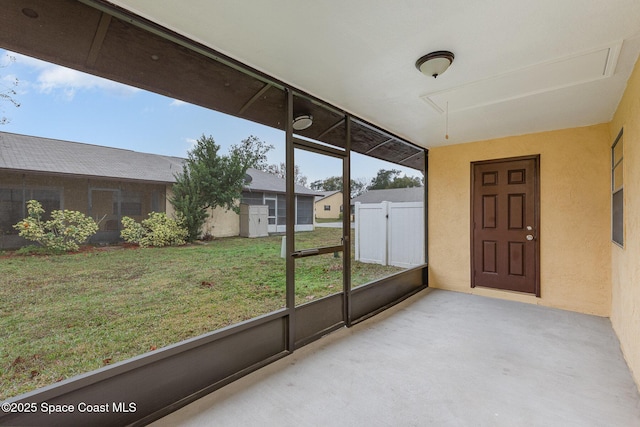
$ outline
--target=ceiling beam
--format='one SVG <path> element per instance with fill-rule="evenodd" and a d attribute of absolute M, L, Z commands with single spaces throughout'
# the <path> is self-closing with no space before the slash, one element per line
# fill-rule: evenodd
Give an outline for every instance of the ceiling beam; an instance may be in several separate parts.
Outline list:
<path fill-rule="evenodd" d="M 406 158 L 399 161 L 400 164 L 404 163 L 404 162 L 413 158 L 419 155 L 424 153 L 424 152 L 419 150 L 419 151 L 407 157 Z"/>
<path fill-rule="evenodd" d="M 273 86 L 269 83 L 265 83 L 265 85 L 248 101 L 242 107 L 237 114 L 241 115 L 256 101 L 268 90 Z"/>
<path fill-rule="evenodd" d="M 367 151 L 366 150 L 365 154 L 368 154 L 379 148 L 392 141 L 394 141 L 394 138 L 389 138 L 383 142 L 378 144 Z"/>
<path fill-rule="evenodd" d="M 326 135 L 333 130 L 339 127 L 344 123 L 344 119 L 340 118 L 342 119 L 339 120 L 324 131 L 319 135 L 318 135 L 317 139 L 320 139 Z"/>
<path fill-rule="evenodd" d="M 98 59 L 100 51 L 108 30 L 112 17 L 108 14 L 103 12 L 94 37 L 88 55 L 86 62 L 86 67 L 93 67 Z"/>

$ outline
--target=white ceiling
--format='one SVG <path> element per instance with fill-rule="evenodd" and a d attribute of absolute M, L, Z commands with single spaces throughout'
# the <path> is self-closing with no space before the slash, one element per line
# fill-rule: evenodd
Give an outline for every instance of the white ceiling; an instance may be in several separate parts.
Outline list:
<path fill-rule="evenodd" d="M 374 0 L 271 0 L 249 1 L 227 0 L 111 0 L 111 2 L 219 51 L 422 146 L 429 148 L 442 145 L 608 122 L 612 118 L 640 49 L 640 0 L 634 0 Z M 451 50 L 456 58 L 447 72 L 435 79 L 421 75 L 413 65 L 418 58 L 434 50 Z M 448 102 L 449 140 L 444 137 Z"/>

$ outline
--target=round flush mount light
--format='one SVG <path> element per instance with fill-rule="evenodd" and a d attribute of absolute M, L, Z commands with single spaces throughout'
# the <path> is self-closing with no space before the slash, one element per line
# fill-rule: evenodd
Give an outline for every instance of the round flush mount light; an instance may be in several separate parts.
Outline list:
<path fill-rule="evenodd" d="M 415 65 L 418 70 L 424 74 L 431 77 L 436 78 L 447 70 L 453 61 L 454 59 L 454 53 L 447 51 L 435 51 L 423 56 L 417 60 Z"/>
<path fill-rule="evenodd" d="M 304 114 L 306 115 L 300 115 L 295 118 L 292 125 L 294 130 L 303 130 L 309 128 L 313 123 L 313 119 L 312 115 L 308 114 Z"/>

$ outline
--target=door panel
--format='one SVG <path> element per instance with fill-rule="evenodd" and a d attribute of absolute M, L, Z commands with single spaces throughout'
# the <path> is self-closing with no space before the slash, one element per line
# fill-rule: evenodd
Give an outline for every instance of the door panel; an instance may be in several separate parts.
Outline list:
<path fill-rule="evenodd" d="M 340 294 L 344 297 L 344 271 L 345 233 L 344 224 L 341 218 L 330 226 L 320 227 L 314 224 L 313 196 L 301 193 L 297 193 L 295 201 L 296 226 L 301 228 L 294 233 L 294 277 L 295 303 L 296 307 L 313 302 L 331 295 Z M 294 144 L 294 158 L 305 165 L 322 164 L 322 180 L 332 177 L 343 177 L 345 157 L 325 154 L 321 152 L 324 147 L 318 146 L 316 151 L 308 151 L 306 146 L 298 146 Z M 343 304 L 338 304 L 332 308 L 342 314 Z M 305 225 L 310 225 L 314 231 L 301 231 Z M 300 174 L 305 176 L 305 168 L 300 168 Z M 347 245 L 350 239 L 346 239 Z M 305 144 L 311 145 L 310 141 Z"/>
<path fill-rule="evenodd" d="M 477 162 L 472 164 L 472 222 L 471 226 L 472 266 L 472 287 L 479 286 L 530 293 L 539 295 L 539 240 L 537 233 L 539 222 L 538 157 L 531 157 L 499 160 L 486 162 Z"/>

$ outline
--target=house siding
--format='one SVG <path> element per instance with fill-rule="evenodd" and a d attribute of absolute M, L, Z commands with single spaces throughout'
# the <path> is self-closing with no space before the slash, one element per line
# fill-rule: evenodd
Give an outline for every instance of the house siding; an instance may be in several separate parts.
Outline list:
<path fill-rule="evenodd" d="M 626 89 L 611 124 L 608 142 L 611 146 L 620 130 L 624 129 L 623 163 L 624 207 L 624 249 L 614 244 L 610 244 L 610 256 L 612 264 L 612 294 L 611 321 L 620 341 L 622 350 L 636 382 L 640 386 L 640 216 L 640 63 L 636 62 L 634 71 L 628 81 Z"/>
<path fill-rule="evenodd" d="M 315 205 L 315 214 L 316 218 L 327 219 L 339 218 L 342 213 L 340 209 L 343 203 L 342 193 L 335 193 L 316 202 Z M 330 210 L 324 210 L 325 205 L 330 205 Z"/>
<path fill-rule="evenodd" d="M 521 301 L 603 316 L 609 316 L 611 307 L 610 188 L 610 132 L 608 123 L 592 126 L 540 133 L 434 148 L 429 153 L 429 255 L 430 283 L 432 287 Z M 470 162 L 540 154 L 540 277 L 541 297 L 470 286 Z"/>

